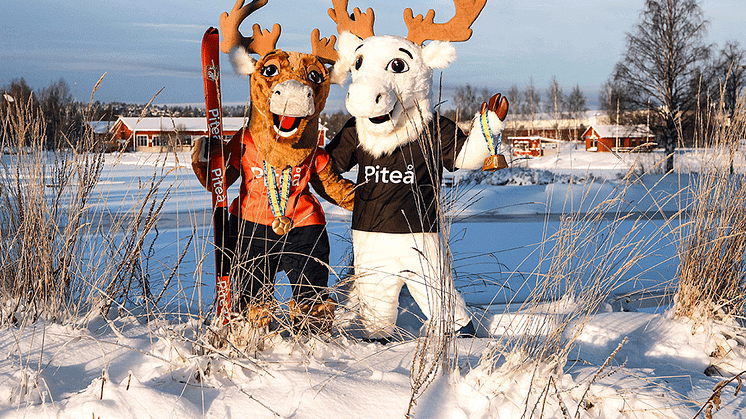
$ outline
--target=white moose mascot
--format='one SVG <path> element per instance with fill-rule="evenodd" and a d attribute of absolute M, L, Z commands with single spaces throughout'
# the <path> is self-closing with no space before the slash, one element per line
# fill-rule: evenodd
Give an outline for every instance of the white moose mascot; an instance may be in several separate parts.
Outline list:
<path fill-rule="evenodd" d="M 507 100 L 496 94 L 475 118 L 474 127 L 467 138 L 450 119 L 435 116 L 431 105 L 433 68 L 446 68 L 456 58 L 455 47 L 448 41 L 466 41 L 471 35 L 471 25 L 484 7 L 486 0 L 455 0 L 457 15 L 446 24 L 435 24 L 433 9 L 425 17 L 413 15 L 411 9 L 405 9 L 404 16 L 409 32 L 407 37 L 385 35 L 376 37 L 373 32 L 374 11 L 361 12 L 356 8 L 351 16 L 347 11 L 347 0 L 333 0 L 334 8 L 329 11 L 340 35 L 334 79 L 345 78 L 348 70 L 352 79 L 346 98 L 346 106 L 352 117 L 326 148 L 337 170 L 343 174 L 358 165 L 352 222 L 355 281 L 353 292 L 360 304 L 359 311 L 366 338 L 383 342 L 390 340 L 394 332 L 401 287 L 405 284 L 423 313 L 430 319 L 438 319 L 451 313 L 454 317 L 449 324 L 463 334 L 474 334 L 474 328 L 462 297 L 455 291 L 440 226 L 441 211 L 438 200 L 443 169 L 477 169 L 490 160 L 492 137 L 502 131 L 508 106 Z"/>

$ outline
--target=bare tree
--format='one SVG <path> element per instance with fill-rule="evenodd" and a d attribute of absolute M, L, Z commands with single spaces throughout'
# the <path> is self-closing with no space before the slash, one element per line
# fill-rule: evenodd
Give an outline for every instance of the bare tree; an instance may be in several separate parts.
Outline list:
<path fill-rule="evenodd" d="M 541 111 L 541 93 L 534 87 L 533 80 L 531 77 L 529 84 L 524 91 L 521 106 L 517 111 L 529 120 L 529 132 L 533 133 L 535 119 L 537 114 Z"/>
<path fill-rule="evenodd" d="M 518 119 L 515 115 L 520 114 L 523 108 L 523 96 L 518 86 L 514 84 L 510 88 L 506 94 L 506 96 L 510 105 L 508 111 L 512 113 L 513 117 L 508 119 L 512 122 L 513 135 L 516 135 L 518 128 Z"/>
<path fill-rule="evenodd" d="M 627 33 L 627 46 L 623 59 L 616 64 L 612 78 L 614 87 L 622 90 L 633 110 L 653 109 L 662 121 L 660 125 L 653 127 L 662 139 L 667 156 L 666 171 L 674 170 L 673 155 L 682 131 L 691 121 L 697 94 L 697 79 L 701 72 L 701 66 L 708 57 L 710 48 L 704 41 L 708 23 L 703 16 L 703 12 L 696 0 L 646 0 L 639 22 L 631 33 Z"/>
<path fill-rule="evenodd" d="M 730 116 L 732 116 L 738 102 L 739 97 L 743 94 L 746 87 L 746 51 L 742 49 L 737 41 L 729 41 L 719 53 L 713 65 L 712 71 L 714 88 L 710 90 L 714 93 L 716 103 L 722 100 L 722 104 L 725 112 Z"/>
<path fill-rule="evenodd" d="M 0 138 L 0 152 L 2 152 L 2 148 L 8 146 L 18 146 L 20 139 L 14 136 L 10 127 L 9 117 L 12 106 L 19 106 L 24 107 L 28 106 L 33 115 L 38 114 L 38 104 L 35 96 L 32 90 L 27 84 L 24 78 L 13 79 L 8 85 L 2 87 L 2 94 L 0 98 L 0 119 L 2 122 L 2 135 Z"/>
<path fill-rule="evenodd" d="M 333 113 L 327 113 L 325 112 L 320 115 L 320 122 L 328 129 L 327 136 L 329 138 L 333 138 L 343 127 L 348 121 L 351 117 L 347 112 L 337 111 Z"/>
<path fill-rule="evenodd" d="M 565 97 L 563 91 L 556 78 L 556 76 L 553 76 L 547 91 L 547 97 L 548 101 L 546 109 L 548 113 L 551 113 L 554 117 L 553 127 L 555 131 L 555 139 L 560 140 L 559 120 L 565 116 Z"/>
<path fill-rule="evenodd" d="M 66 81 L 62 77 L 58 80 L 53 82 L 46 88 L 42 89 L 40 96 L 40 102 L 47 128 L 47 147 L 52 148 L 58 146 L 63 137 L 67 134 L 69 136 L 76 127 L 77 113 L 72 94 Z"/>
<path fill-rule="evenodd" d="M 579 127 L 578 121 L 582 119 L 584 113 L 588 110 L 585 97 L 578 83 L 566 98 L 566 109 L 568 116 L 573 122 L 573 140 L 577 140 L 577 131 Z"/>
<path fill-rule="evenodd" d="M 621 125 L 638 122 L 639 115 L 632 112 L 632 101 L 628 91 L 612 78 L 603 85 L 599 94 L 599 105 L 601 110 L 606 114 L 610 124 Z"/>
<path fill-rule="evenodd" d="M 456 107 L 456 112 L 459 120 L 470 119 L 478 111 L 477 96 L 477 92 L 473 89 L 471 85 L 467 83 L 466 85 L 457 87 L 455 93 L 454 100 Z"/>

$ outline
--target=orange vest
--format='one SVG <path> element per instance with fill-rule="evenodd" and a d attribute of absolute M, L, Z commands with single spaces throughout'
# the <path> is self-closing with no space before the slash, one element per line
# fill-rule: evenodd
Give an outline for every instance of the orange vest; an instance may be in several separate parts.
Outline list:
<path fill-rule="evenodd" d="M 245 220 L 264 225 L 271 225 L 275 217 L 270 207 L 268 192 L 265 185 L 263 161 L 248 130 L 241 130 L 229 143 L 230 156 L 227 164 L 232 166 L 241 171 L 242 175 L 239 197 L 232 202 L 230 209 L 231 213 Z M 284 215 L 291 218 L 296 227 L 311 225 L 325 224 L 325 217 L 320 203 L 310 191 L 309 184 L 312 174 L 321 171 L 329 162 L 329 156 L 322 148 L 316 148 L 312 154 L 299 166 L 291 168 L 291 181 L 290 193 Z M 282 184 L 280 178 L 282 170 L 275 169 L 277 180 L 276 185 Z M 244 137 L 239 141 L 234 141 L 240 138 L 242 131 Z M 240 145 L 242 150 L 235 150 Z"/>

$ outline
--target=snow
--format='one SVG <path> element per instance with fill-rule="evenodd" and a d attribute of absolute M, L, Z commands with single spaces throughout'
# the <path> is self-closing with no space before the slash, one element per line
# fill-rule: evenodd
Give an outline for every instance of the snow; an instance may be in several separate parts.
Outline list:
<path fill-rule="evenodd" d="M 686 203 L 690 172 L 705 160 L 693 150 L 680 155 L 677 174 L 665 177 L 655 173 L 655 155 L 591 153 L 562 146 L 556 155 L 513 162 L 513 168 L 490 175 L 454 173 L 454 184 L 444 189 L 453 217 L 450 234 L 457 284 L 479 323 L 477 339 L 457 339 L 452 366 L 441 371 L 419 397 L 413 409 L 415 418 L 693 418 L 724 377 L 705 375 L 706 368 L 729 377 L 746 369 L 746 331 L 737 323 L 672 318 L 668 310 L 678 261 L 672 233 L 679 224 L 666 220 Z M 150 180 L 163 178 L 159 193 L 171 186 L 172 195 L 165 203 L 153 251 L 162 265 L 174 263 L 193 231 L 198 236 L 180 267 L 180 281 L 160 315 L 148 316 L 140 307 L 115 308 L 106 318 L 94 311 L 74 323 L 62 324 L 41 320 L 31 324 L 0 329 L 0 415 L 4 418 L 343 418 L 405 418 L 412 392 L 412 367 L 420 340 L 409 338 L 386 345 L 358 341 L 337 330 L 331 337 L 312 339 L 272 336 L 263 349 L 238 358 L 201 350 L 197 332 L 203 329 L 196 303 L 201 289 L 203 307 L 212 303 L 209 198 L 191 174 L 188 154 L 110 154 L 96 192 L 103 199 L 94 205 L 115 213 L 128 211 L 142 196 Z M 576 315 L 583 302 L 545 291 L 544 303 L 518 309 L 530 296 L 542 291 L 537 278 L 548 272 L 563 215 L 583 216 L 613 201 L 612 214 L 634 214 L 629 220 L 615 224 L 615 216 L 600 219 L 588 234 L 609 235 L 612 244 L 622 244 L 631 237 L 640 242 L 643 257 L 615 280 L 609 297 L 592 312 Z M 349 214 L 326 205 L 332 239 L 332 264 L 339 273 L 349 252 Z M 547 341 L 565 319 L 571 319 L 557 343 L 575 342 L 562 358 L 551 352 L 536 363 L 517 343 Z M 745 418 L 746 399 L 733 382 L 721 390 L 719 410 L 711 411 L 714 418 Z M 410 298 L 403 294 L 399 324 L 406 332 L 417 334 L 422 325 Z M 288 299 L 287 281 L 280 280 L 277 298 Z M 577 279 L 585 289 L 596 283 L 591 276 Z M 175 306 L 190 310 L 193 316 L 175 316 Z M 345 313 L 340 312 L 339 328 L 346 326 Z M 630 184 L 620 181 L 633 168 Z"/>

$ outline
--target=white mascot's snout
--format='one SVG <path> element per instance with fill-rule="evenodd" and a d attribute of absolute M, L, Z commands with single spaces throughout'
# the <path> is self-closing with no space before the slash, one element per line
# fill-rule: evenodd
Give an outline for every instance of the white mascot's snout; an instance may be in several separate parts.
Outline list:
<path fill-rule="evenodd" d="M 358 118 L 371 120 L 375 124 L 379 124 L 389 120 L 397 101 L 396 87 L 390 84 L 377 83 L 363 80 L 360 82 L 354 83 L 350 86 L 347 94 L 345 103 L 348 110 L 354 116 Z"/>

